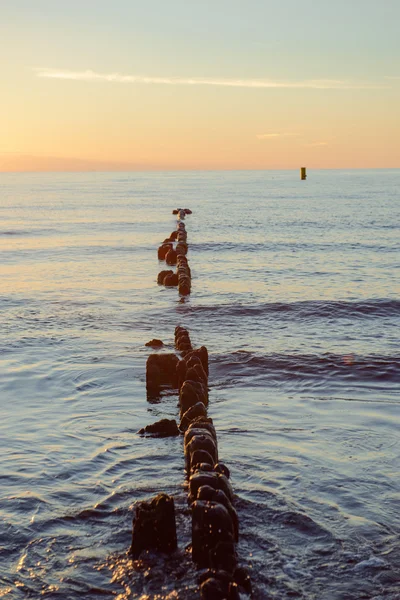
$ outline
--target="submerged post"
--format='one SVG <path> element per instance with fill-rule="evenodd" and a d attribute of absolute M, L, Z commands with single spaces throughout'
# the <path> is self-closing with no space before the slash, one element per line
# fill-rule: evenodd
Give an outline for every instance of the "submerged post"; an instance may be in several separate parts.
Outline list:
<path fill-rule="evenodd" d="M 306 172 L 306 167 L 301 167 L 300 170 L 300 176 L 301 180 L 306 180 L 307 177 Z"/>

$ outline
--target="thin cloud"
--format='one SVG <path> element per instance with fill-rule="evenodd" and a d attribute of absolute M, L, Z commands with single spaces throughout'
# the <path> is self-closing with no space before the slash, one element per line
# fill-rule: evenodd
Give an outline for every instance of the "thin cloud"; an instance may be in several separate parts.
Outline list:
<path fill-rule="evenodd" d="M 314 142 L 303 145 L 306 147 L 314 147 L 327 146 L 328 144 L 328 142 L 324 141 Z"/>
<path fill-rule="evenodd" d="M 101 82 L 168 85 L 189 86 L 206 86 L 229 87 L 260 89 L 277 89 L 281 88 L 296 89 L 366 89 L 381 88 L 381 85 L 341 80 L 332 80 L 328 79 L 293 81 L 286 81 L 262 79 L 233 79 L 166 77 L 155 77 L 136 75 L 126 75 L 118 73 L 99 73 L 91 70 L 79 71 L 62 70 L 51 68 L 33 68 L 38 77 L 44 78 L 92 82 Z"/>
<path fill-rule="evenodd" d="M 262 134 L 257 134 L 256 137 L 261 140 L 266 139 L 275 139 L 281 137 L 296 137 L 300 134 L 294 133 L 266 133 Z"/>

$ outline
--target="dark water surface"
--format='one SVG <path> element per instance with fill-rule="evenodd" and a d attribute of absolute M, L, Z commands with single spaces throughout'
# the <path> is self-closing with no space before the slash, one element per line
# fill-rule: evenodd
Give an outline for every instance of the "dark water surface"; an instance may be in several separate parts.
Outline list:
<path fill-rule="evenodd" d="M 176 324 L 188 326 L 194 345 L 207 345 L 210 355 L 210 410 L 217 430 L 221 457 L 230 468 L 240 522 L 239 562 L 251 569 L 255 599 L 389 600 L 400 599 L 400 392 L 400 252 L 400 170 L 380 171 L 315 171 L 302 183 L 297 172 L 46 174 L 0 175 L 0 598 L 84 598 L 153 599 L 198 598 L 195 571 L 186 548 L 190 541 L 190 517 L 186 502 L 182 439 L 141 439 L 136 430 L 161 417 L 177 418 L 177 395 L 164 396 L 158 404 L 146 401 L 145 370 L 149 338 L 160 338 L 171 348 Z M 125 555 L 130 543 L 133 504 L 162 490 L 174 495 L 178 510 L 179 550 L 171 559 L 152 555 L 135 564 Z M 157 246 L 176 226 L 171 209 L 183 205 L 194 211 L 186 220 L 193 281 L 191 298 L 181 304 L 176 290 L 157 286 Z"/>

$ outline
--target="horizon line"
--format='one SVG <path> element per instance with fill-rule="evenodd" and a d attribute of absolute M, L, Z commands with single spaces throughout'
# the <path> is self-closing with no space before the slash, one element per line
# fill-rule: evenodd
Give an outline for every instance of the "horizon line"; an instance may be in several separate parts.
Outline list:
<path fill-rule="evenodd" d="M 202 172 L 249 171 L 299 171 L 302 166 L 297 167 L 283 167 L 265 168 L 261 167 L 249 168 L 195 168 L 171 168 L 123 169 L 78 169 L 46 170 L 42 169 L 38 170 L 8 170 L 4 171 L 0 170 L 0 175 L 5 174 L 59 173 L 146 173 L 151 172 L 155 173 L 184 172 Z M 400 167 L 310 167 L 306 166 L 307 171 L 340 170 L 356 170 L 360 171 L 375 170 L 400 170 Z"/>

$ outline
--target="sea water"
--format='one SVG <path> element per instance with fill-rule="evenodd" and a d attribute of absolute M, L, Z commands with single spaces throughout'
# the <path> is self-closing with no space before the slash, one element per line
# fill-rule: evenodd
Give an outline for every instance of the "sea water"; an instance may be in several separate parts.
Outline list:
<path fill-rule="evenodd" d="M 145 371 L 149 339 L 160 338 L 171 352 L 175 325 L 185 325 L 195 346 L 207 345 L 210 357 L 210 414 L 217 430 L 220 457 L 230 468 L 240 526 L 239 563 L 250 571 L 255 599 L 392 600 L 400 598 L 400 434 L 400 284 L 400 170 L 336 171 L 309 171 L 307 182 L 295 171 L 154 173 L 0 174 L 0 598 L 84 598 L 198 598 L 197 572 L 190 560 L 190 511 L 187 507 L 182 438 L 144 439 L 136 431 L 161 418 L 178 418 L 177 393 L 165 394 L 157 403 L 146 400 Z M 150 554 L 134 564 L 128 556 L 135 503 L 161 492 L 172 494 L 177 506 L 178 550 L 171 558 Z M 175 207 L 189 207 L 194 213 L 186 218 L 193 293 L 182 301 L 176 289 L 156 285 L 157 273 L 166 266 L 157 259 L 157 247 L 176 227 Z"/>

